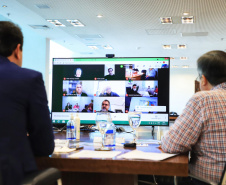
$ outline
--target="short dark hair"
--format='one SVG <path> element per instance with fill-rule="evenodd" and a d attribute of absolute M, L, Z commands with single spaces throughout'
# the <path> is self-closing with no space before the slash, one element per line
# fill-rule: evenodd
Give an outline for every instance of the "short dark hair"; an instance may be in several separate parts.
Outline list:
<path fill-rule="evenodd" d="M 204 75 L 211 85 L 215 86 L 221 83 L 226 82 L 226 54 L 224 51 L 216 50 L 212 50 L 214 51 L 210 51 L 204 54 L 197 60 L 197 64 L 199 75 Z"/>
<path fill-rule="evenodd" d="M 23 45 L 23 35 L 21 30 L 18 26 L 11 22 L 7 21 L 0 21 L 0 55 L 7 57 L 11 55 L 16 48 L 18 44 L 21 44 L 20 50 L 22 51 Z"/>
<path fill-rule="evenodd" d="M 106 101 L 109 103 L 109 107 L 110 105 L 110 101 L 106 99 L 102 102 L 102 103 Z"/>
<path fill-rule="evenodd" d="M 138 86 L 135 84 L 133 84 L 133 86 Z"/>

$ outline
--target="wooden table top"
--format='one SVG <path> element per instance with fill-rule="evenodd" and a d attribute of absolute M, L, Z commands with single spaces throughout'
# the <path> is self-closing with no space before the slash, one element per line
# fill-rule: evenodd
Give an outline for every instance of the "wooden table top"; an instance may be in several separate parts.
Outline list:
<path fill-rule="evenodd" d="M 59 154 L 54 154 L 49 157 L 37 157 L 36 160 L 39 168 L 42 169 L 42 168 L 55 167 L 62 171 L 69 172 L 88 172 L 118 174 L 143 174 L 150 175 L 152 174 L 157 175 L 180 176 L 188 176 L 188 154 L 180 155 L 162 161 L 140 160 L 132 160 L 113 158 L 114 159 L 91 158 L 69 158 L 68 155 L 79 151 L 80 150 L 69 153 Z M 163 152 L 158 148 L 158 144 L 150 144 L 147 146 L 136 147 L 137 150 L 148 152 L 152 152 L 159 153 Z M 99 133 L 95 132 L 81 132 L 81 142 L 92 142 L 93 138 Z M 121 146 L 116 146 L 115 151 L 120 151 L 124 153 L 134 150 L 134 148 L 125 148 Z M 65 139 L 66 132 L 55 133 L 55 138 L 61 139 Z M 85 146 L 84 147 L 85 150 L 95 150 L 93 145 Z M 133 134 L 123 133 L 121 134 L 117 134 L 117 137 L 123 137 L 126 135 L 131 135 Z"/>

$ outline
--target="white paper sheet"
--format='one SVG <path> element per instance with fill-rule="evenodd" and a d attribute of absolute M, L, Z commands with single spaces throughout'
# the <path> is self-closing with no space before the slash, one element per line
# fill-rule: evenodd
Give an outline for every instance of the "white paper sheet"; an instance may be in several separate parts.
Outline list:
<path fill-rule="evenodd" d="M 142 151 L 137 150 L 133 150 L 133 151 L 123 154 L 117 157 L 117 158 L 132 159 L 140 159 L 151 160 L 158 161 L 166 159 L 172 157 L 176 155 L 179 155 L 177 154 L 161 153 L 144 152 Z"/>
<path fill-rule="evenodd" d="M 68 153 L 76 150 L 74 147 L 73 149 L 66 147 L 55 147 L 54 149 L 54 153 Z"/>
<path fill-rule="evenodd" d="M 97 151 L 87 150 L 84 150 L 80 151 L 80 152 L 69 155 L 68 157 L 75 158 L 80 158 L 78 157 L 85 158 L 111 158 L 115 157 L 121 153 L 120 151 Z"/>

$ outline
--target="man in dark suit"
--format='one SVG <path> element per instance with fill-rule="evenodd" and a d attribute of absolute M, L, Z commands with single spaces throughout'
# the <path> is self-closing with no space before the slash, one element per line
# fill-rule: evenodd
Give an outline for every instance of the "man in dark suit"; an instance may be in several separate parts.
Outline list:
<path fill-rule="evenodd" d="M 136 84 L 133 84 L 132 89 L 130 89 L 129 93 L 128 91 L 128 96 L 140 96 L 142 95 L 138 93 L 138 89 Z"/>
<path fill-rule="evenodd" d="M 79 96 L 77 97 L 82 96 L 87 96 L 87 94 L 83 92 L 82 91 L 82 84 L 81 83 L 77 83 L 76 86 L 76 88 L 75 93 L 71 93 L 74 95 Z"/>
<path fill-rule="evenodd" d="M 19 185 L 26 174 L 31 172 L 37 170 L 34 156 L 47 156 L 53 153 L 54 146 L 54 139 L 47 102 L 47 97 L 41 73 L 29 69 L 21 68 L 22 64 L 22 56 L 23 36 L 19 27 L 10 22 L 4 21 L 0 21 L 0 129 L 0 172 L 2 176 L 4 185 Z"/>

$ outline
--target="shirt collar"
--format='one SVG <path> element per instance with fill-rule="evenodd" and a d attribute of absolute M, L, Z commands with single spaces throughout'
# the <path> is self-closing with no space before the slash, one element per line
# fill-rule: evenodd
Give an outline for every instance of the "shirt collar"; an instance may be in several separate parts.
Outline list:
<path fill-rule="evenodd" d="M 226 82 L 224 82 L 222 83 L 217 85 L 212 88 L 212 90 L 221 89 L 222 89 L 226 90 Z"/>
<path fill-rule="evenodd" d="M 0 57 L 1 63 L 2 61 L 5 62 L 10 62 L 8 58 L 0 55 Z"/>

